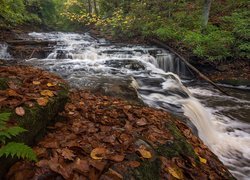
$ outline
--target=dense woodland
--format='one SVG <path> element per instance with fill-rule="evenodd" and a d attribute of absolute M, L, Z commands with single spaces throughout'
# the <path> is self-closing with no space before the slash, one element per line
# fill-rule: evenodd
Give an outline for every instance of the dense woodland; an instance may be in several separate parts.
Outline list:
<path fill-rule="evenodd" d="M 250 53 L 249 39 L 250 37 L 249 22 L 248 18 L 250 14 L 248 0 L 223 0 L 215 1 L 207 0 L 203 1 L 193 0 L 170 0 L 166 1 L 158 0 L 153 1 L 149 0 L 112 0 L 108 1 L 102 0 L 1 0 L 0 13 L 0 18 L 1 26 L 13 26 L 34 24 L 44 29 L 67 30 L 79 30 L 89 28 L 95 29 L 117 38 L 121 37 L 132 38 L 136 37 L 147 38 L 155 37 L 166 42 L 172 43 L 177 47 L 179 51 L 191 51 L 193 55 L 199 58 L 217 63 L 218 62 L 241 59 L 249 59 Z"/>

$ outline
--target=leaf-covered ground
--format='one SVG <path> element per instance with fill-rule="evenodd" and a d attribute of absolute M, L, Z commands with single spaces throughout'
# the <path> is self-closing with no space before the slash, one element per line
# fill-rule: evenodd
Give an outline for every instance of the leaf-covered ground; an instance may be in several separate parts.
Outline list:
<path fill-rule="evenodd" d="M 141 106 L 131 105 L 124 101 L 106 96 L 98 95 L 83 91 L 72 91 L 70 95 L 70 102 L 67 103 L 59 121 L 53 126 L 48 127 L 48 134 L 33 148 L 38 157 L 39 161 L 35 163 L 23 161 L 20 161 L 11 167 L 5 179 L 93 179 L 201 179 L 232 179 L 232 177 L 221 162 L 217 158 L 198 138 L 191 133 L 190 129 L 169 114 L 163 111 Z"/>
<path fill-rule="evenodd" d="M 50 99 L 58 94 L 58 91 L 62 89 L 62 85 L 66 83 L 62 79 L 57 76 L 43 70 L 26 66 L 0 66 L 0 109 L 15 109 L 17 115 L 22 116 L 26 113 L 23 108 L 25 106 L 32 108 L 37 104 L 41 106 L 46 106 Z"/>

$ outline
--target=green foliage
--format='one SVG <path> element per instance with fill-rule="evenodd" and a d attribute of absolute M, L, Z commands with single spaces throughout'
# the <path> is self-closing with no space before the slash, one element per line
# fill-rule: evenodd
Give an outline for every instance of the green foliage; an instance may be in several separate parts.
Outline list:
<path fill-rule="evenodd" d="M 249 19 L 250 13 L 248 0 L 223 0 L 213 1 L 210 12 L 209 21 L 206 29 L 202 29 L 203 19 L 202 12 L 204 8 L 204 2 L 197 0 L 183 0 L 179 1 L 173 0 L 169 1 L 157 0 L 108 0 L 28 0 L 0 0 L 0 22 L 7 22 L 7 24 L 21 24 L 25 23 L 40 24 L 56 30 L 73 30 L 80 27 L 94 27 L 105 33 L 119 38 L 140 36 L 143 37 L 156 37 L 161 40 L 168 41 L 183 46 L 182 49 L 189 49 L 192 54 L 206 60 L 214 61 L 218 61 L 230 59 L 250 59 L 249 42 L 250 36 Z"/>
<path fill-rule="evenodd" d="M 12 142 L 8 142 L 6 145 L 6 140 L 9 139 L 10 139 L 26 131 L 26 130 L 20 127 L 16 126 L 12 127 L 8 127 L 7 124 L 8 118 L 9 120 L 10 113 L 1 113 L 0 116 L 0 157 L 4 156 L 8 157 L 9 156 L 13 157 L 24 158 L 29 160 L 36 161 L 36 156 L 32 149 L 26 145 L 22 143 Z"/>
<path fill-rule="evenodd" d="M 6 157 L 11 156 L 12 158 L 16 157 L 26 159 L 33 161 L 37 161 L 36 155 L 35 154 L 31 148 L 26 145 L 22 143 L 11 142 L 7 144 L 0 148 L 0 157 L 1 157 L 5 155 Z"/>

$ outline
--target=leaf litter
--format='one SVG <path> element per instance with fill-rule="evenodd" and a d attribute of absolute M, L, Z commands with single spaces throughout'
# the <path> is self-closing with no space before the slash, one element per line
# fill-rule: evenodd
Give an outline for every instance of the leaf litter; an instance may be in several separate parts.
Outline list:
<path fill-rule="evenodd" d="M 143 106 L 136 105 L 132 105 L 122 100 L 100 95 L 96 95 L 86 91 L 73 91 L 70 95 L 70 100 L 65 107 L 65 111 L 59 114 L 64 120 L 58 121 L 54 126 L 50 126 L 46 136 L 33 148 L 36 153 L 39 160 L 37 163 L 23 161 L 19 161 L 11 167 L 5 179 L 41 179 L 123 179 L 128 176 L 132 169 L 139 169 L 149 162 L 153 162 L 156 158 L 160 160 L 160 179 L 224 179 L 228 176 L 228 172 L 224 166 L 212 152 L 202 143 L 200 139 L 193 135 L 191 131 L 186 125 L 162 110 L 158 110 Z M 13 108 L 19 116 L 25 115 L 25 110 L 22 106 L 33 107 L 35 103 L 41 106 L 46 106 L 50 99 L 56 96 L 60 83 L 65 83 L 60 78 L 38 69 L 27 67 L 25 71 L 20 67 L 0 67 L 0 77 L 8 77 L 8 88 L 5 90 L 0 90 L 0 108 L 7 107 Z M 172 157 L 167 157 L 157 154 L 156 150 L 159 146 L 176 140 L 174 135 L 166 128 L 168 123 L 174 123 L 182 133 L 188 142 L 194 147 L 194 152 L 197 156 L 197 160 L 184 154 Z"/>

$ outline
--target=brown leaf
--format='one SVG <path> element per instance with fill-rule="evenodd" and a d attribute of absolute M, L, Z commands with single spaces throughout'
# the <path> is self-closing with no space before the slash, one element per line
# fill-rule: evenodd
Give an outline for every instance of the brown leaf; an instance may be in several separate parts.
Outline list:
<path fill-rule="evenodd" d="M 125 156 L 123 155 L 115 154 L 117 155 L 111 155 L 109 159 L 114 161 L 117 162 L 122 162 L 124 160 Z"/>
<path fill-rule="evenodd" d="M 136 161 L 131 161 L 127 163 L 129 164 L 128 165 L 132 167 L 132 168 L 136 168 L 140 166 L 140 162 Z"/>
<path fill-rule="evenodd" d="M 20 96 L 15 90 L 9 89 L 7 91 L 8 96 L 19 97 Z"/>
<path fill-rule="evenodd" d="M 0 97 L 0 103 L 6 100 L 8 98 L 6 97 Z"/>
<path fill-rule="evenodd" d="M 50 142 L 44 142 L 40 143 L 46 148 L 48 148 L 57 149 L 59 147 L 58 142 L 54 141 Z"/>
<path fill-rule="evenodd" d="M 36 154 L 38 158 L 45 157 L 47 156 L 47 152 L 46 148 L 35 147 L 34 149 L 33 147 L 33 149 Z"/>
<path fill-rule="evenodd" d="M 19 89 L 18 88 L 18 87 L 13 81 L 9 81 L 8 84 L 9 88 L 15 90 Z"/>
<path fill-rule="evenodd" d="M 82 160 L 79 158 L 77 158 L 73 165 L 73 170 L 79 173 L 83 174 L 89 171 L 89 164 L 87 160 Z"/>
<path fill-rule="evenodd" d="M 75 159 L 73 159 L 75 156 L 72 150 L 68 149 L 69 148 L 65 148 L 61 150 L 61 155 L 66 159 L 74 161 L 73 160 Z"/>
<path fill-rule="evenodd" d="M 49 100 L 46 98 L 40 97 L 42 98 L 39 98 L 36 100 L 39 105 L 42 106 L 46 106 Z"/>
<path fill-rule="evenodd" d="M 61 165 L 61 164 L 53 162 L 54 161 L 50 161 L 49 164 L 49 168 L 53 171 L 63 176 L 64 179 L 69 179 L 70 175 L 70 171 L 69 173 L 66 168 Z"/>
<path fill-rule="evenodd" d="M 105 176 L 106 176 L 108 177 L 103 179 L 106 179 L 121 180 L 123 179 L 123 176 L 121 174 L 114 170 L 110 168 L 109 169 L 104 175 Z"/>
<path fill-rule="evenodd" d="M 25 115 L 25 111 L 23 107 L 18 107 L 15 109 L 15 113 L 20 116 L 24 116 Z"/>
<path fill-rule="evenodd" d="M 147 125 L 147 122 L 145 118 L 141 118 L 137 120 L 136 123 L 138 126 L 143 126 Z"/>
<path fill-rule="evenodd" d="M 49 165 L 49 161 L 45 159 L 38 161 L 36 164 L 37 167 L 41 167 L 42 168 L 50 166 Z"/>
<path fill-rule="evenodd" d="M 106 155 L 108 152 L 109 151 L 105 148 L 99 147 L 100 148 L 96 148 L 92 150 L 90 155 L 92 159 L 99 160 L 103 159 Z"/>

